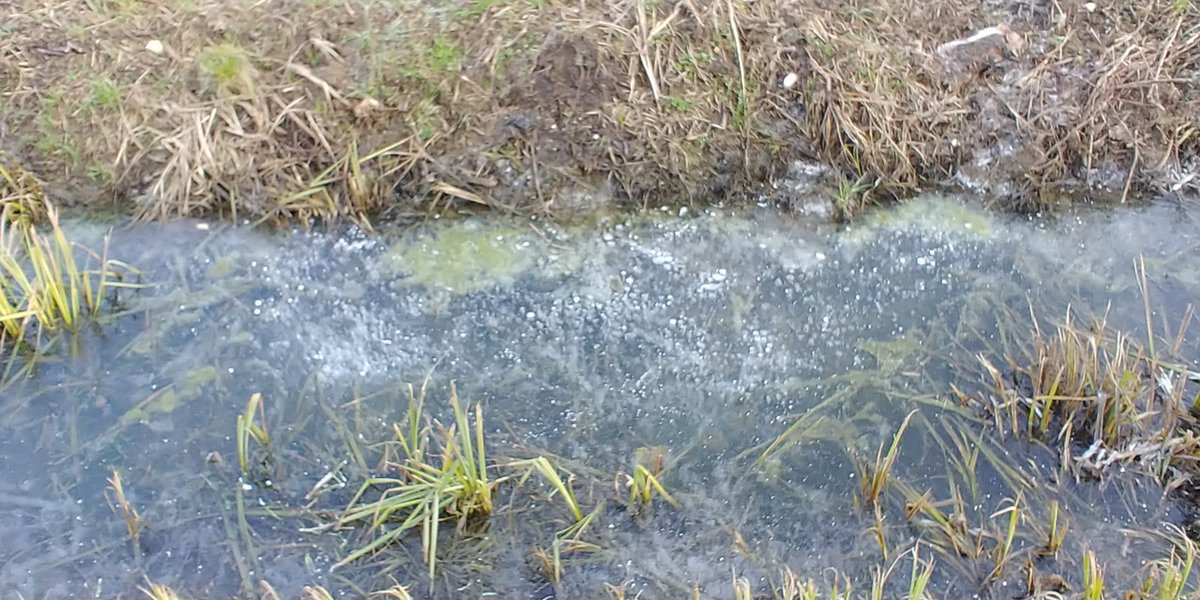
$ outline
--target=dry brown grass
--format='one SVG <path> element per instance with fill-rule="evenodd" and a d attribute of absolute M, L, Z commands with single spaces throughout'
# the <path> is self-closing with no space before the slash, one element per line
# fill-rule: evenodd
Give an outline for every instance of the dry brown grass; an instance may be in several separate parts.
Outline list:
<path fill-rule="evenodd" d="M 963 132 L 969 112 L 961 88 L 940 86 L 931 68 L 932 55 L 921 45 L 957 34 L 934 29 L 934 24 L 951 21 L 938 13 L 972 12 L 972 8 L 952 2 L 910 3 L 880 1 L 817 12 L 806 25 L 806 52 L 811 71 L 806 91 L 810 99 L 807 109 L 807 130 L 827 161 L 837 166 L 847 177 L 860 182 L 860 192 L 846 197 L 835 208 L 841 218 L 850 218 L 875 197 L 897 197 L 912 193 L 922 186 L 946 177 L 961 159 L 961 151 L 950 141 Z"/>
<path fill-rule="evenodd" d="M 846 216 L 858 211 L 875 196 L 895 197 L 951 179 L 963 167 L 984 191 L 1019 208 L 1042 208 L 1069 194 L 1102 192 L 1124 201 L 1131 193 L 1164 188 L 1182 177 L 1185 164 L 1199 149 L 1195 115 L 1200 113 L 1200 92 L 1196 78 L 1200 37 L 1200 8 L 1186 0 L 1123 2 L 1088 10 L 1082 2 L 1057 2 L 1045 7 L 1027 6 L 1010 14 L 993 14 L 981 4 L 946 0 L 932 3 L 897 0 L 865 0 L 816 12 L 806 27 L 806 50 L 812 70 L 807 131 L 827 161 L 839 167 L 850 179 L 872 182 L 838 209 Z M 993 25 L 1007 26 L 1007 44 L 959 54 L 943 53 L 939 46 Z"/>
<path fill-rule="evenodd" d="M 769 179 L 796 156 L 820 155 L 852 182 L 837 208 L 848 218 L 873 199 L 899 197 L 944 180 L 981 150 L 1004 142 L 1016 150 L 997 159 L 1013 199 L 1045 201 L 1073 182 L 1094 183 L 1101 169 L 1122 169 L 1117 191 L 1133 192 L 1195 151 L 1197 21 L 1194 2 L 1167 0 L 1109 6 L 1090 14 L 1076 1 L 1004 15 L 964 1 L 868 0 L 837 4 L 801 0 L 733 1 L 456 0 L 346 3 L 321 0 L 238 3 L 186 0 L 149 4 L 118 0 L 65 3 L 48 0 L 9 0 L 0 11 L 0 150 L 45 180 L 53 196 L 110 199 L 143 219 L 209 215 L 256 220 L 361 219 L 382 212 L 401 214 L 460 205 L 546 213 L 586 211 L 608 205 L 732 198 Z M 996 23 L 1008 23 L 1026 50 L 950 76 L 935 47 Z"/>
<path fill-rule="evenodd" d="M 1187 381 L 1192 374 L 1180 363 L 1168 361 L 1124 334 L 1112 331 L 1104 320 L 1081 326 L 1069 315 L 1049 332 L 1036 325 L 1023 356 L 1006 357 L 1004 367 L 997 367 L 991 359 L 980 355 L 989 390 L 975 396 L 961 395 L 964 402 L 983 408 L 1001 435 L 1015 435 L 1061 447 L 1062 469 L 1079 477 L 1102 477 L 1111 470 L 1135 467 L 1158 478 L 1170 489 L 1183 488 L 1194 491 L 1199 473 L 1196 458 L 1200 448 L 1195 412 L 1198 400 Z M 1185 321 L 1173 349 L 1178 350 L 1188 326 Z"/>
<path fill-rule="evenodd" d="M 8 168 L 0 161 L 0 212 L 6 220 L 19 220 L 27 222 L 38 222 L 45 218 L 47 213 L 44 190 L 40 181 L 30 173 L 18 167 Z"/>
<path fill-rule="evenodd" d="M 1072 179 L 1072 184 L 1087 186 L 1101 183 L 1106 170 L 1118 169 L 1125 175 L 1123 184 L 1114 190 L 1125 200 L 1134 184 L 1147 184 L 1149 179 L 1174 180 L 1184 157 L 1196 154 L 1198 135 L 1196 114 L 1200 114 L 1200 102 L 1195 75 L 1200 64 L 1200 8 L 1192 1 L 1161 0 L 1123 3 L 1102 12 L 1074 11 L 1054 15 L 1056 48 L 1043 55 L 1017 85 L 1026 90 L 1021 96 L 1019 125 L 1035 151 L 1029 175 L 1030 188 L 1041 192 Z M 1082 72 L 1074 76 L 1064 66 L 1082 64 Z M 1080 87 L 1070 78 L 1083 77 L 1090 85 Z"/>
<path fill-rule="evenodd" d="M 795 126 L 778 111 L 787 106 L 776 87 L 782 57 L 760 39 L 776 34 L 779 7 L 771 4 L 511 1 L 337 3 L 313 0 L 242 4 L 173 1 L 154 7 L 133 3 L 56 4 L 26 0 L 2 9 L 10 30 L 0 41 L 11 65 L 0 77 L 14 91 L 4 95 L 5 121 L 22 162 L 52 182 L 123 201 L 142 219 L 216 214 L 241 219 L 356 218 L 386 210 L 405 212 L 453 202 L 539 212 L 573 209 L 584 191 L 597 202 L 641 202 L 653 196 L 692 199 L 723 197 L 763 180 L 782 164 Z M 161 55 L 145 49 L 152 38 L 163 45 Z"/>

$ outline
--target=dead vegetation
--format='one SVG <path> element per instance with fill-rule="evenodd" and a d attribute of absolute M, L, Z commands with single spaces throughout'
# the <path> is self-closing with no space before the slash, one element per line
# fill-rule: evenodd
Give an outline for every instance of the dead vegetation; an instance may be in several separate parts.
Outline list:
<path fill-rule="evenodd" d="M 870 0 L 819 13 L 807 24 L 805 49 L 813 74 L 809 81 L 808 130 L 824 158 L 854 181 L 871 183 L 835 209 L 847 217 L 874 198 L 897 198 L 948 180 L 1018 208 L 1043 208 L 1069 196 L 1104 194 L 1124 200 L 1137 192 L 1179 190 L 1189 185 L 1198 145 L 1195 115 L 1200 108 L 1196 79 L 1200 23 L 1195 2 L 1172 0 L 1101 5 L 1079 2 L 1017 3 L 1008 14 L 982 14 L 978 4 L 948 0 L 934 3 Z"/>
<path fill-rule="evenodd" d="M 957 393 L 962 403 L 980 408 L 1003 437 L 1013 436 L 1060 448 L 1061 471 L 1079 479 L 1103 479 L 1111 473 L 1134 470 L 1160 481 L 1167 491 L 1177 491 L 1194 498 L 1200 478 L 1196 458 L 1200 453 L 1197 413 L 1200 408 L 1200 393 L 1194 387 L 1200 376 L 1178 357 L 1189 333 L 1192 315 L 1190 307 L 1176 329 L 1157 332 L 1151 319 L 1150 300 L 1146 299 L 1147 336 L 1144 344 L 1125 333 L 1114 331 L 1103 318 L 1082 325 L 1070 313 L 1048 332 L 1036 321 L 1022 355 L 1006 356 L 1000 366 L 984 354 L 978 357 L 985 374 L 985 390 L 975 394 Z M 1142 293 L 1148 291 L 1142 274 Z"/>
<path fill-rule="evenodd" d="M 1062 469 L 1079 477 L 1101 477 L 1112 468 L 1135 465 L 1163 479 L 1170 489 L 1189 483 L 1195 476 L 1194 457 L 1200 446 L 1191 412 L 1195 399 L 1184 397 L 1188 372 L 1180 367 L 1158 363 L 1139 344 L 1122 334 L 1113 334 L 1102 321 L 1083 327 L 1068 317 L 1051 332 L 1035 331 L 1029 356 L 1024 360 L 1010 358 L 1006 366 L 1013 376 L 1006 378 L 990 360 L 981 357 L 982 364 L 992 379 L 994 390 L 988 409 L 998 430 L 1008 435 L 1020 435 L 1062 446 Z"/>
<path fill-rule="evenodd" d="M 835 166 L 847 184 L 835 199 L 838 216 L 849 218 L 875 199 L 898 198 L 952 179 L 1017 203 L 1041 206 L 1065 192 L 1107 186 L 1123 197 L 1159 183 L 1184 185 L 1196 145 L 1198 10 L 1189 0 L 1124 3 L 1087 10 L 1082 3 L 1020 4 L 1004 15 L 978 3 L 865 0 L 833 6 L 801 0 L 759 2 L 483 0 L 342 3 L 316 0 L 239 4 L 173 0 L 156 6 L 122 0 L 61 4 L 43 0 L 18 0 L 0 5 L 0 156 L 39 175 L 56 198 L 103 198 L 143 219 L 215 215 L 242 220 L 356 219 L 474 205 L 528 213 L 574 213 L 653 200 L 698 201 L 728 199 L 768 181 L 796 157 L 818 158 Z M 989 25 L 1003 25 L 1003 44 L 952 44 Z"/>

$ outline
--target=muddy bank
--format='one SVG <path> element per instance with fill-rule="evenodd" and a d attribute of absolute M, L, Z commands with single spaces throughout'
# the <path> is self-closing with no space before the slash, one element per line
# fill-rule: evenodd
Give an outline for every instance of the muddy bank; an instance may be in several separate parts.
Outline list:
<path fill-rule="evenodd" d="M 1043 2 L 995 3 L 868 0 L 835 6 L 808 0 L 698 2 L 420 1 L 347 3 L 311 0 L 232 3 L 174 0 L 152 5 L 130 0 L 102 0 L 64 5 L 33 0 L 0 1 L 0 161 L 13 173 L 29 173 L 61 203 L 110 204 L 144 219 L 208 216 L 261 220 L 368 218 L 439 210 L 453 205 L 491 207 L 519 213 L 570 214 L 665 199 L 696 203 L 758 195 L 797 164 L 807 165 L 805 185 L 784 187 L 770 194 L 787 205 L 824 197 L 836 218 L 851 217 L 867 205 L 934 188 L 964 188 L 1015 208 L 1045 207 L 1067 196 L 1117 198 L 1196 189 L 1200 9 L 1189 0 L 1124 3 Z"/>

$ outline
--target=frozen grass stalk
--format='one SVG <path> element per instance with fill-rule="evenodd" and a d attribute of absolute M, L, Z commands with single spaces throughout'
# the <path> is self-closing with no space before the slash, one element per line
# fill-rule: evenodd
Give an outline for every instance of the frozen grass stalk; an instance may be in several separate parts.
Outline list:
<path fill-rule="evenodd" d="M 1083 577 L 1083 585 L 1082 596 L 1083 600 L 1102 600 L 1105 598 L 1104 589 L 1104 579 L 1102 570 L 1098 562 L 1094 551 L 1089 550 L 1085 552 L 1082 563 Z"/>
<path fill-rule="evenodd" d="M 269 448 L 270 438 L 266 424 L 265 407 L 261 394 L 255 392 L 251 396 L 243 413 L 238 416 L 236 422 L 236 432 L 238 463 L 242 474 L 249 475 L 251 470 L 250 451 L 250 443 L 252 439 L 264 448 Z"/>
<path fill-rule="evenodd" d="M 861 471 L 860 490 L 860 497 L 864 507 L 872 507 L 878 504 L 888 481 L 889 474 L 898 456 L 900 442 L 916 411 L 908 414 L 896 432 L 890 445 L 885 453 L 882 444 L 878 450 L 874 463 L 873 468 L 863 467 Z"/>
<path fill-rule="evenodd" d="M 125 493 L 121 476 L 118 470 L 114 469 L 108 481 L 112 496 L 109 500 L 112 510 L 119 513 L 122 517 L 135 555 L 140 554 L 140 536 L 145 524 L 136 508 L 128 500 Z"/>

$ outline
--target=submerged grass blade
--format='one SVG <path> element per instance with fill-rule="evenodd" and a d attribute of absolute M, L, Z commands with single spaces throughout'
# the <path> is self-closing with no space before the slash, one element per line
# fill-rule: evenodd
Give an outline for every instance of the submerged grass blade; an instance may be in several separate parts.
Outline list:
<path fill-rule="evenodd" d="M 908 593 L 907 600 L 927 600 L 929 596 L 927 591 L 935 566 L 933 558 L 926 562 L 921 561 L 919 555 L 919 546 L 915 546 L 912 550 L 912 568 Z"/>
<path fill-rule="evenodd" d="M 573 489 L 570 484 L 570 476 L 564 481 L 557 470 L 545 456 L 513 462 L 508 467 L 524 472 L 519 483 L 523 484 L 531 474 L 536 474 L 559 494 L 567 504 L 576 523 L 582 522 L 584 518 L 582 510 L 577 500 Z"/>
<path fill-rule="evenodd" d="M 140 554 L 140 536 L 145 523 L 137 510 L 127 498 L 123 485 L 122 479 L 118 470 L 113 469 L 112 474 L 108 480 L 109 486 L 113 496 L 110 500 L 110 505 L 113 510 L 120 513 L 122 517 L 135 554 Z"/>
<path fill-rule="evenodd" d="M 916 411 L 912 411 L 906 417 L 896 432 L 885 455 L 882 445 L 878 451 L 873 468 L 863 474 L 862 482 L 860 486 L 861 497 L 864 507 L 874 506 L 878 503 L 887 483 L 890 471 L 893 467 L 898 456 L 900 442 Z"/>
<path fill-rule="evenodd" d="M 1011 505 L 993 514 L 992 519 L 1008 514 L 1008 520 L 1002 544 L 998 545 L 995 550 L 995 567 L 989 576 L 988 580 L 997 580 L 1003 573 L 1005 567 L 1011 559 L 1012 548 L 1021 514 L 1023 496 L 1019 492 L 1017 498 L 1012 501 Z"/>
<path fill-rule="evenodd" d="M 264 447 L 269 447 L 270 439 L 267 429 L 264 404 L 260 393 L 253 393 L 250 398 L 244 411 L 236 418 L 236 434 L 238 462 L 242 475 L 250 474 L 250 440 L 254 440 Z"/>
<path fill-rule="evenodd" d="M 765 463 L 774 452 L 787 441 L 797 438 L 803 438 L 805 435 L 821 425 L 824 420 L 824 416 L 818 416 L 810 421 L 808 417 L 814 413 L 810 411 L 793 423 L 770 444 L 759 456 L 756 460 L 753 466 L 758 467 Z"/>
<path fill-rule="evenodd" d="M 1061 547 L 1065 539 L 1067 531 L 1067 525 L 1062 519 L 1060 512 L 1060 506 L 1058 501 L 1052 501 L 1050 508 L 1047 539 L 1044 549 L 1044 552 L 1051 555 L 1055 555 Z"/>
<path fill-rule="evenodd" d="M 1104 600 L 1104 580 L 1103 573 L 1098 563 L 1094 551 L 1089 550 L 1085 552 L 1082 563 L 1083 577 L 1083 585 L 1082 596 L 1083 600 Z"/>

